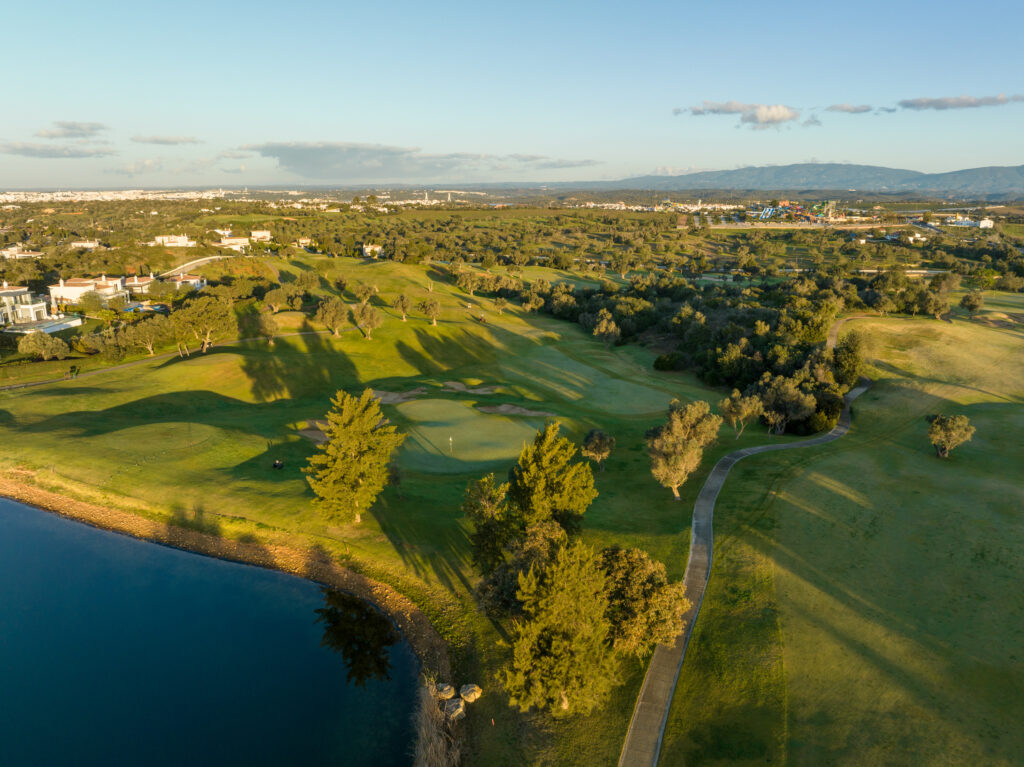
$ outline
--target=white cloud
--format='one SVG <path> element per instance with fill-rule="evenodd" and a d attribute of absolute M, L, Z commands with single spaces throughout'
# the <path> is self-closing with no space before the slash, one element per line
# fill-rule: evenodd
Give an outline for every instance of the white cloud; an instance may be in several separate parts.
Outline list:
<path fill-rule="evenodd" d="M 964 95 L 953 97 L 929 98 L 920 98 L 908 99 L 898 102 L 901 108 L 919 111 L 924 110 L 945 110 L 975 108 L 990 106 L 997 106 L 1024 101 L 1024 95 L 1017 94 L 1009 96 L 1001 94 L 995 96 L 973 97 Z"/>
<path fill-rule="evenodd" d="M 719 102 L 705 101 L 702 105 L 691 107 L 687 109 L 677 108 L 672 111 L 676 116 L 686 111 L 695 116 L 740 114 L 740 123 L 748 125 L 754 128 L 765 128 L 780 125 L 784 123 L 798 120 L 801 112 L 791 107 L 780 104 L 751 104 L 735 101 Z"/>
<path fill-rule="evenodd" d="M 330 179 L 338 181 L 386 181 L 429 180 L 471 176 L 496 170 L 531 171 L 580 167 L 598 164 L 591 160 L 568 160 L 538 155 L 515 154 L 499 155 L 468 153 L 433 154 L 414 148 L 344 142 L 269 142 L 241 148 L 275 160 L 281 168 L 307 178 Z"/>
<path fill-rule="evenodd" d="M 834 104 L 826 108 L 826 111 L 851 114 L 860 114 L 870 112 L 873 108 L 869 105 L 854 105 L 847 103 L 843 103 L 839 104 Z"/>
<path fill-rule="evenodd" d="M 37 137 L 53 139 L 91 138 L 108 129 L 106 125 L 94 122 L 62 121 L 54 121 L 54 129 L 46 129 L 35 132 Z"/>
<path fill-rule="evenodd" d="M 65 158 L 69 159 L 90 158 L 109 156 L 117 153 L 111 148 L 76 145 L 55 145 L 24 142 L 9 142 L 0 144 L 0 153 L 36 158 L 57 159 Z"/>
<path fill-rule="evenodd" d="M 200 139 L 194 137 L 180 136 L 146 136 L 138 135 L 131 138 L 132 142 L 139 143 L 161 145 L 173 145 L 196 144 L 203 143 Z"/>

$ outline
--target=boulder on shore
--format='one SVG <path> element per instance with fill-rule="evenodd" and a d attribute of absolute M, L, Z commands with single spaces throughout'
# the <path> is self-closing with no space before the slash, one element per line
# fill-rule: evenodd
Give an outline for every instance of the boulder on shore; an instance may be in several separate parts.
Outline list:
<path fill-rule="evenodd" d="M 462 686 L 459 692 L 460 697 L 467 703 L 472 703 L 479 699 L 482 694 L 482 690 L 477 684 L 467 684 Z"/>
<path fill-rule="evenodd" d="M 454 697 L 455 691 L 453 685 L 445 683 L 438 683 L 436 686 L 436 697 L 441 700 L 448 700 Z"/>
<path fill-rule="evenodd" d="M 458 721 L 465 717 L 465 701 L 461 698 L 456 697 L 446 701 L 444 705 L 444 713 L 447 719 L 452 722 Z"/>

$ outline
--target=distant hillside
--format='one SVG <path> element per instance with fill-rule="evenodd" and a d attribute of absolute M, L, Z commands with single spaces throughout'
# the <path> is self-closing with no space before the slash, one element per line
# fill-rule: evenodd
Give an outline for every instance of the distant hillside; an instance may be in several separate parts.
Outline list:
<path fill-rule="evenodd" d="M 702 172 L 673 176 L 647 176 L 624 179 L 608 186 L 619 188 L 674 191 L 712 189 L 721 190 L 778 191 L 785 190 L 853 190 L 867 192 L 931 192 L 943 194 L 978 195 L 1024 195 L 1024 166 L 976 168 L 935 174 L 876 166 L 826 163 L 807 163 L 781 166 L 751 167 L 725 171 Z"/>

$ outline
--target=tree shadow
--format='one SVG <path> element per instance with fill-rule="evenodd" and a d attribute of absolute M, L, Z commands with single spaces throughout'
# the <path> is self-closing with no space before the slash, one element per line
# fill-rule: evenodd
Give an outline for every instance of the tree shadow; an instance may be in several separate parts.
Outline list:
<path fill-rule="evenodd" d="M 456 512 L 444 520 L 439 520 L 433 516 L 424 517 L 407 513 L 409 505 L 417 503 L 419 499 L 409 494 L 402 504 L 403 510 L 398 509 L 389 492 L 379 498 L 371 510 L 381 529 L 404 564 L 418 576 L 425 579 L 433 577 L 452 593 L 462 590 L 471 594 L 472 586 L 465 573 L 471 572 L 471 554 L 468 535 L 459 522 L 460 514 Z"/>
<path fill-rule="evenodd" d="M 324 599 L 324 606 L 315 610 L 317 623 L 323 624 L 324 629 L 320 644 L 341 655 L 347 671 L 347 680 L 363 688 L 369 680 L 390 681 L 390 648 L 400 640 L 400 635 L 388 618 L 367 602 L 352 595 L 326 588 L 321 589 Z"/>

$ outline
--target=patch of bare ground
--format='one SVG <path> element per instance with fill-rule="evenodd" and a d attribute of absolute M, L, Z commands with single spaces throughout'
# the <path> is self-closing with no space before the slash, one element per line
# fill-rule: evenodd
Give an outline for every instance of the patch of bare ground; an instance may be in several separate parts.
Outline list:
<path fill-rule="evenodd" d="M 447 646 L 423 612 L 409 599 L 388 585 L 351 570 L 335 562 L 328 553 L 315 546 L 306 550 L 278 544 L 229 539 L 121 510 L 63 496 L 32 484 L 33 472 L 19 470 L 0 476 L 0 495 L 100 528 L 221 559 L 245 563 L 289 573 L 350 593 L 377 606 L 394 622 L 409 643 L 427 671 L 439 678 L 449 679 L 451 670 Z"/>
<path fill-rule="evenodd" d="M 515 405 L 507 404 L 487 406 L 478 406 L 477 409 L 482 412 L 490 414 L 515 415 L 545 417 L 554 417 L 553 413 L 542 411 L 535 411 Z"/>
<path fill-rule="evenodd" d="M 461 382 L 453 381 L 445 381 L 444 386 L 445 390 L 464 393 L 488 395 L 496 392 L 498 386 L 487 386 L 474 388 L 470 388 Z"/>
<path fill-rule="evenodd" d="M 415 399 L 420 396 L 426 393 L 427 389 L 424 387 L 418 387 L 406 392 L 392 392 L 380 390 L 373 390 L 373 396 L 380 400 L 381 404 L 398 404 Z"/>

